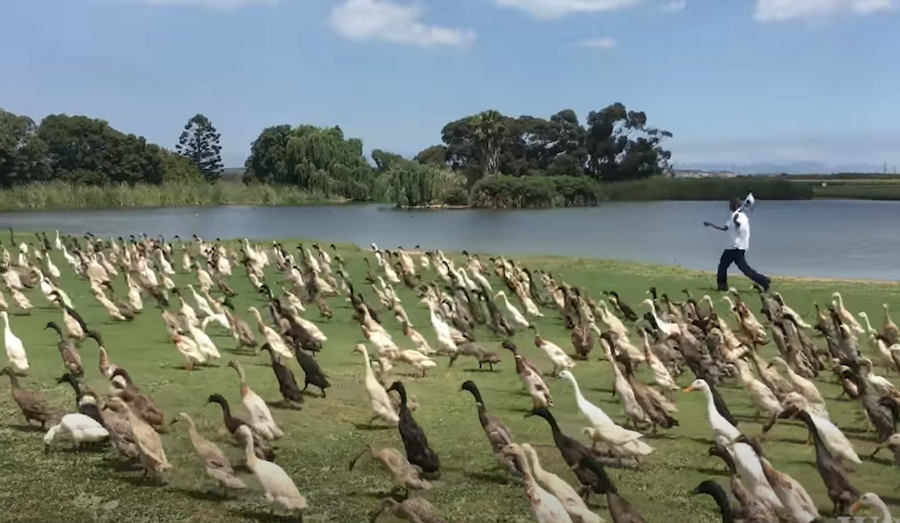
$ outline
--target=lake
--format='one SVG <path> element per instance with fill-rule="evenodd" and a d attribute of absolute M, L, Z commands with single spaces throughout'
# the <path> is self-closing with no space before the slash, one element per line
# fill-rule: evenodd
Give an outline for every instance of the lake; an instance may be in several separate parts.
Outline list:
<path fill-rule="evenodd" d="M 651 202 L 643 203 L 611 203 L 592 208 L 533 210 L 452 210 L 400 211 L 388 205 L 361 205 L 285 207 L 254 207 L 246 206 L 53 212 L 24 212 L 0 213 L 0 223 L 20 231 L 58 230 L 62 233 L 79 234 L 89 231 L 100 237 L 140 234 L 189 237 L 195 233 L 206 239 L 223 238 L 277 239 L 296 238 L 322 239 L 366 246 L 373 242 L 383 248 L 416 247 L 454 251 L 575 256 L 675 265 L 693 269 L 715 270 L 722 249 L 728 245 L 728 234 L 702 227 L 704 220 L 722 224 L 728 219 L 727 202 Z M 814 200 L 810 201 L 760 201 L 750 213 L 752 235 L 748 263 L 763 274 L 833 278 L 900 280 L 900 202 Z"/>

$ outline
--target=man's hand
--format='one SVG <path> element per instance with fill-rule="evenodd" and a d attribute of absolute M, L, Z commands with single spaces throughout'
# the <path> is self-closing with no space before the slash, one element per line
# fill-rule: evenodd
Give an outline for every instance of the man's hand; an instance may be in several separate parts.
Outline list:
<path fill-rule="evenodd" d="M 703 223 L 704 226 L 709 227 L 715 227 L 713 226 L 715 225 L 710 222 L 707 221 Z"/>

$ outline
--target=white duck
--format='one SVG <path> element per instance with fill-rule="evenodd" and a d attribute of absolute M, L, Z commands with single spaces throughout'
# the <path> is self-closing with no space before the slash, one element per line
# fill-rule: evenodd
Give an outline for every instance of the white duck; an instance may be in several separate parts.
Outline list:
<path fill-rule="evenodd" d="M 509 300 L 505 292 L 502 290 L 496 293 L 495 298 L 502 297 L 506 311 L 506 315 L 510 325 L 516 331 L 525 329 L 531 326 L 530 322 L 523 315 Z"/>
<path fill-rule="evenodd" d="M 562 502 L 549 492 L 540 487 L 535 480 L 524 451 L 521 447 L 513 443 L 502 449 L 502 454 L 516 458 L 525 478 L 526 494 L 538 523 L 572 523 L 572 520 Z"/>
<path fill-rule="evenodd" d="M 520 446 L 529 460 L 535 479 L 541 484 L 561 502 L 564 508 L 574 522 L 583 523 L 603 523 L 603 519 L 598 515 L 590 511 L 581 497 L 573 487 L 557 475 L 543 469 L 540 463 L 537 453 L 532 446 L 526 443 Z"/>
<path fill-rule="evenodd" d="M 11 329 L 7 311 L 0 311 L 0 316 L 4 323 L 4 339 L 6 352 L 10 362 L 17 371 L 21 372 L 25 372 L 29 370 L 29 365 L 26 353 L 22 341 L 15 335 Z"/>
<path fill-rule="evenodd" d="M 841 317 L 842 321 L 846 324 L 857 334 L 865 334 L 857 319 L 844 307 L 842 296 L 839 292 L 835 292 L 831 295 L 834 300 L 832 303 L 835 307 L 839 316 Z"/>
<path fill-rule="evenodd" d="M 650 299 L 645 299 L 642 303 L 648 307 L 657 325 L 662 332 L 668 336 L 673 336 L 681 333 L 678 324 L 664 321 L 658 315 L 654 302 Z"/>
<path fill-rule="evenodd" d="M 230 360 L 228 365 L 236 370 L 238 374 L 240 382 L 240 390 L 243 402 L 250 414 L 252 427 L 259 435 L 270 441 L 283 437 L 284 433 L 277 425 L 265 401 L 251 389 L 247 384 L 245 374 L 240 364 L 235 360 Z"/>
<path fill-rule="evenodd" d="M 587 418 L 592 427 L 584 431 L 596 442 L 601 440 L 617 455 L 621 457 L 634 457 L 645 456 L 653 452 L 653 448 L 641 440 L 643 433 L 626 429 L 618 425 L 601 409 L 585 398 L 573 374 L 567 370 L 560 373 L 559 378 L 569 381 L 573 387 L 576 403 L 582 415 Z"/>
<path fill-rule="evenodd" d="M 357 344 L 352 351 L 363 355 L 366 375 L 365 378 L 365 385 L 370 398 L 372 408 L 374 412 L 373 420 L 379 418 L 393 425 L 399 424 L 399 416 L 393 405 L 390 397 L 385 389 L 377 379 L 372 369 L 370 360 L 365 346 L 361 344 Z"/>
<path fill-rule="evenodd" d="M 83 443 L 90 443 L 102 441 L 109 437 L 109 431 L 92 418 L 86 415 L 78 413 L 71 413 L 63 416 L 58 424 L 51 427 L 43 437 L 45 448 L 49 447 L 56 435 L 70 435 L 74 441 L 76 448 Z"/>
<path fill-rule="evenodd" d="M 435 311 L 435 305 L 433 301 L 429 300 L 428 304 L 432 326 L 437 336 L 437 347 L 439 352 L 451 355 L 457 353 L 457 345 L 453 338 L 449 325 L 438 316 Z"/>
<path fill-rule="evenodd" d="M 862 495 L 851 507 L 850 512 L 854 513 L 863 506 L 868 506 L 874 508 L 880 512 L 881 523 L 893 523 L 894 520 L 885 502 L 878 496 L 874 493 L 868 492 Z"/>
<path fill-rule="evenodd" d="M 265 491 L 265 497 L 269 503 L 276 504 L 293 513 L 302 513 L 307 507 L 307 502 L 287 473 L 278 465 L 257 457 L 254 450 L 253 434 L 250 428 L 245 425 L 241 425 L 236 432 L 244 442 L 247 467 L 251 469 Z M 302 522 L 302 517 L 297 519 Z"/>
<path fill-rule="evenodd" d="M 688 392 L 699 390 L 703 392 L 706 398 L 708 419 L 713 432 L 714 439 L 716 443 L 727 448 L 731 446 L 735 440 L 741 436 L 740 431 L 724 418 L 717 410 L 712 392 L 707 383 L 704 379 L 697 379 L 683 391 Z"/>

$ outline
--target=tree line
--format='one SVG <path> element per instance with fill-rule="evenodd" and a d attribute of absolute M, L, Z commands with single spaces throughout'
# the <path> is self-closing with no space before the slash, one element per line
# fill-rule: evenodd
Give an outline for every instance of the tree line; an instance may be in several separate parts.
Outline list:
<path fill-rule="evenodd" d="M 672 133 L 650 125 L 646 114 L 617 103 L 589 113 L 582 124 L 573 110 L 563 110 L 547 118 L 530 116 L 511 117 L 490 109 L 446 124 L 440 132 L 441 143 L 425 149 L 410 159 L 377 148 L 367 158 L 362 140 L 346 137 L 339 127 L 277 125 L 264 129 L 253 142 L 244 166 L 244 184 L 290 185 L 324 198 L 339 198 L 357 201 L 388 201 L 411 207 L 439 204 L 493 206 L 538 207 L 560 205 L 593 205 L 603 198 L 603 186 L 611 183 L 664 177 L 670 173 L 671 152 L 664 147 Z M 122 184 L 160 184 L 170 181 L 217 182 L 223 170 L 219 134 L 209 119 L 199 114 L 188 120 L 173 150 L 153 144 L 138 135 L 121 133 L 102 120 L 76 115 L 49 115 L 39 122 L 0 109 L 0 188 L 56 180 L 93 185 Z"/>

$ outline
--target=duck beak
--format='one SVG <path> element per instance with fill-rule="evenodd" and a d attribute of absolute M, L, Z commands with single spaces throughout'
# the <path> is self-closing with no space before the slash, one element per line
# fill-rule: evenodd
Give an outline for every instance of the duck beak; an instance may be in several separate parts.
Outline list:
<path fill-rule="evenodd" d="M 693 384 L 692 384 L 687 387 L 683 389 L 683 392 L 691 392 L 695 390 L 695 388 Z"/>
<path fill-rule="evenodd" d="M 862 505 L 862 501 L 858 500 L 850 507 L 850 512 L 853 513 L 857 511 Z"/>

